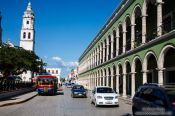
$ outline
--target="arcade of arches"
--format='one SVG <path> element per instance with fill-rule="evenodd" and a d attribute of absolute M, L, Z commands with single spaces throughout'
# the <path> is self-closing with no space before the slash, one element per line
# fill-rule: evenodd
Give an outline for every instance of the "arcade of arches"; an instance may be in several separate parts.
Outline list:
<path fill-rule="evenodd" d="M 87 88 L 91 89 L 96 86 L 110 86 L 117 92 L 124 97 L 129 96 L 133 96 L 135 92 L 139 86 L 145 83 L 157 83 L 161 85 L 171 84 L 175 84 L 175 77 L 174 79 L 175 71 L 175 29 L 175 8 L 171 5 L 175 4 L 175 1 L 171 0 L 136 0 L 136 3 L 132 0 L 128 0 L 128 3 L 127 0 L 123 0 L 122 5 L 128 8 L 119 6 L 119 7 L 114 13 L 121 15 L 114 15 L 106 22 L 110 23 L 105 25 L 102 29 L 106 31 L 102 31 L 98 32 L 104 36 L 97 36 L 93 42 L 89 46 L 82 55 L 79 60 L 79 79 Z M 107 28 L 108 24 L 111 26 Z"/>

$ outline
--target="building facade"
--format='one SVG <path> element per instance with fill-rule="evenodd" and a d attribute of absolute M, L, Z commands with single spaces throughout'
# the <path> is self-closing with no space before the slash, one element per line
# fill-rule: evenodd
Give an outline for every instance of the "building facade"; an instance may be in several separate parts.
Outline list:
<path fill-rule="evenodd" d="M 46 68 L 46 72 L 52 75 L 52 76 L 56 76 L 58 79 L 58 83 L 60 83 L 60 81 L 61 69 L 59 68 Z"/>
<path fill-rule="evenodd" d="M 80 79 L 88 84 L 88 88 L 91 89 L 95 86 L 99 85 L 103 85 L 110 86 L 122 96 L 125 97 L 129 96 L 132 97 L 135 93 L 139 86 L 145 83 L 157 83 L 161 85 L 171 84 L 175 84 L 175 77 L 174 79 L 175 71 L 175 17 L 175 6 L 174 8 L 175 1 L 171 0 L 123 0 L 118 7 L 99 32 L 84 52 L 79 59 L 79 79 Z"/>
<path fill-rule="evenodd" d="M 34 23 L 35 19 L 34 18 L 34 14 L 32 10 L 31 4 L 29 1 L 26 11 L 24 13 L 23 17 L 22 26 L 20 38 L 20 47 L 21 47 L 27 50 L 34 51 L 35 43 L 35 32 Z M 33 75 L 31 71 L 27 71 L 27 72 L 22 74 L 21 76 L 24 82 L 25 81 L 31 81 L 32 77 L 32 75 Z"/>

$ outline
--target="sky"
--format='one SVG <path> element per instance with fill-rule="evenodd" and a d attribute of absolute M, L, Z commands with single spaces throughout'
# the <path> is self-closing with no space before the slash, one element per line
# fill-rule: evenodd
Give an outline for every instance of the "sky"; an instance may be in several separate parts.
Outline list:
<path fill-rule="evenodd" d="M 0 0 L 0 9 L 2 17 L 2 22 L 3 34 L 2 38 L 3 42 L 7 42 L 8 38 L 14 45 L 19 46 L 20 38 L 20 32 L 22 25 L 22 17 L 27 7 L 28 2 L 30 1 L 35 15 L 35 52 L 46 64 L 47 62 L 47 67 L 61 68 L 61 76 L 64 77 L 74 68 L 78 66 L 78 60 L 84 51 L 95 37 L 102 27 L 112 14 L 122 0 Z"/>

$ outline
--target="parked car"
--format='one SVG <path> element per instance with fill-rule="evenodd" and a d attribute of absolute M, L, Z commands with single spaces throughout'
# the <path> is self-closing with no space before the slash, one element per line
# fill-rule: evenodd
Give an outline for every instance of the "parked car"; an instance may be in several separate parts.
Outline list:
<path fill-rule="evenodd" d="M 106 86 L 99 86 L 95 87 L 92 91 L 92 95 L 91 93 L 90 99 L 91 103 L 94 103 L 96 107 L 102 105 L 110 105 L 119 106 L 118 100 L 118 96 L 116 92 L 110 87 Z"/>
<path fill-rule="evenodd" d="M 66 87 L 67 85 L 67 88 L 71 88 L 72 86 L 72 84 L 71 83 L 67 83 Z"/>
<path fill-rule="evenodd" d="M 71 97 L 74 97 L 72 98 L 77 97 L 85 97 L 86 99 L 87 95 L 86 90 L 82 85 L 74 85 L 71 90 Z"/>
<path fill-rule="evenodd" d="M 151 115 L 158 115 L 158 116 L 162 115 L 167 116 L 165 115 L 171 116 L 175 116 L 175 85 L 167 85 L 162 87 L 158 85 L 154 84 L 145 84 L 141 86 L 140 86 L 138 90 L 135 94 L 132 100 L 132 111 L 134 116 L 141 115 L 146 115 L 144 114 Z"/>

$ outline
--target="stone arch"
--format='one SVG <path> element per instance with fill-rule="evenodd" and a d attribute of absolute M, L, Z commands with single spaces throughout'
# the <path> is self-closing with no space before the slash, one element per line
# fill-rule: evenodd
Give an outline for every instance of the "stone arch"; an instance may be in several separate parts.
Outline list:
<path fill-rule="evenodd" d="M 163 78 L 163 84 L 175 84 L 175 78 L 174 80 L 175 70 L 175 60 L 174 62 L 175 56 L 175 46 L 173 45 L 166 45 L 162 50 L 159 57 L 158 63 L 158 67 L 159 71 L 163 71 L 165 73 L 161 73 L 161 75 L 159 75 L 159 78 Z"/>
<path fill-rule="evenodd" d="M 110 60 L 111 58 L 111 37 L 110 32 L 107 38 L 108 38 L 108 47 L 107 45 L 108 49 L 108 57 L 107 55 L 108 58 L 106 59 Z"/>
<path fill-rule="evenodd" d="M 131 85 L 132 87 L 131 82 L 131 65 L 128 59 L 126 60 L 125 61 L 123 70 L 124 72 L 125 75 L 126 73 L 126 93 L 127 95 L 131 95 Z"/>
<path fill-rule="evenodd" d="M 117 47 L 116 49 L 117 41 L 117 35 L 115 27 L 112 32 L 113 36 L 113 58 L 116 57 L 116 53 Z"/>
<path fill-rule="evenodd" d="M 160 69 L 164 68 L 163 64 L 164 66 L 163 62 L 164 64 L 164 59 L 166 52 L 170 49 L 175 49 L 175 46 L 171 45 L 166 45 L 161 51 L 158 61 L 158 68 Z"/>
<path fill-rule="evenodd" d="M 134 89 L 135 92 L 138 88 L 140 86 L 143 84 L 143 78 L 142 69 L 142 65 L 141 58 L 139 56 L 135 56 L 132 63 L 132 70 L 131 68 L 132 72 L 133 74 L 134 72 L 135 78 L 134 83 L 136 84 L 131 86 L 135 86 Z"/>
<path fill-rule="evenodd" d="M 129 51 L 131 48 L 131 20 L 130 15 L 127 15 L 125 18 L 126 34 L 126 51 Z"/>
<path fill-rule="evenodd" d="M 143 64 L 143 71 L 146 75 L 146 79 L 145 77 L 146 80 L 142 81 L 145 82 L 146 81 L 148 83 L 158 83 L 158 79 L 157 64 L 157 58 L 154 52 L 150 51 L 145 55 L 145 56 Z"/>
<path fill-rule="evenodd" d="M 119 40 L 118 40 L 119 42 L 118 47 L 119 45 L 118 49 L 119 47 L 119 53 L 117 54 L 121 55 L 123 51 L 123 25 L 121 24 L 119 24 L 118 29 L 119 34 L 118 32 L 119 36 Z"/>
<path fill-rule="evenodd" d="M 158 0 L 146 0 L 145 5 L 146 3 L 144 11 L 145 10 L 147 11 L 145 11 L 147 16 L 146 17 L 146 42 L 148 42 L 154 39 L 155 39 L 155 38 L 157 35 L 157 10 L 156 1 Z"/>
<path fill-rule="evenodd" d="M 137 4 L 134 9 L 133 12 L 132 17 L 132 21 L 131 22 L 134 27 L 134 38 L 132 38 L 134 42 L 134 48 L 135 48 L 141 45 L 142 41 L 142 17 L 141 19 L 142 13 L 142 7 L 141 6 Z"/>

